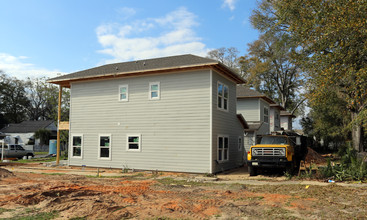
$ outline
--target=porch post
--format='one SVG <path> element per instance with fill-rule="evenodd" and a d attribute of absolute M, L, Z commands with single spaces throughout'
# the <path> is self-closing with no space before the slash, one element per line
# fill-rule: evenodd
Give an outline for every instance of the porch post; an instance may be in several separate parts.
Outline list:
<path fill-rule="evenodd" d="M 59 89 L 58 106 L 58 115 L 57 132 L 57 146 L 56 161 L 56 165 L 59 165 L 60 157 L 60 129 L 61 113 L 61 103 L 62 91 L 62 87 L 63 86 L 59 85 Z"/>

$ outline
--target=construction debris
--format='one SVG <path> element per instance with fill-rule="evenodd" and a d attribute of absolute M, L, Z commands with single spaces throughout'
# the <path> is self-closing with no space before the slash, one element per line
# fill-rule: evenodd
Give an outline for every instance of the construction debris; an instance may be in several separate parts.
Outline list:
<path fill-rule="evenodd" d="M 0 168 L 0 178 L 5 178 L 11 176 L 15 176 L 12 172 L 6 169 L 2 168 Z"/>
<path fill-rule="evenodd" d="M 325 157 L 324 159 L 319 153 L 318 153 L 312 149 L 313 148 L 308 147 L 308 152 L 305 158 L 305 163 L 308 164 L 322 164 L 326 163 Z"/>

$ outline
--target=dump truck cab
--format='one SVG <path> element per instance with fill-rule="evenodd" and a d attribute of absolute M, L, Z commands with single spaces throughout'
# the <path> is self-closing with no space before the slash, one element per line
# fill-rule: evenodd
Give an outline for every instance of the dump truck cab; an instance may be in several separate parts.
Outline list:
<path fill-rule="evenodd" d="M 249 172 L 252 177 L 257 174 L 258 169 L 263 168 L 286 168 L 288 172 L 292 172 L 294 168 L 298 166 L 301 159 L 304 155 L 304 151 L 301 142 L 301 137 L 296 135 L 291 136 L 284 133 L 275 133 L 277 134 L 269 135 L 259 136 L 257 142 L 258 144 L 251 146 L 250 150 L 247 153 L 247 163 Z"/>

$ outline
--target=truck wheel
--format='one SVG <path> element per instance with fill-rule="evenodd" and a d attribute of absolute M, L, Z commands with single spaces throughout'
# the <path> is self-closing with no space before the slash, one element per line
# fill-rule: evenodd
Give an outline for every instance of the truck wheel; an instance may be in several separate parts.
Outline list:
<path fill-rule="evenodd" d="M 257 174 L 257 168 L 252 166 L 248 166 L 248 171 L 251 177 L 252 176 L 256 176 Z"/>

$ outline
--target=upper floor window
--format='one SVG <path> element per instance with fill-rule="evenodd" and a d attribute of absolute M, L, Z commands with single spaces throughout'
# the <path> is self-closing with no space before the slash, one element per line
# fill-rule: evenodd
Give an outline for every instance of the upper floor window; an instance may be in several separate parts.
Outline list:
<path fill-rule="evenodd" d="M 152 100 L 159 100 L 160 98 L 160 82 L 152 82 L 150 83 L 149 84 L 149 99 Z"/>
<path fill-rule="evenodd" d="M 119 101 L 128 101 L 128 85 L 120 85 L 119 88 Z"/>
<path fill-rule="evenodd" d="M 229 94 L 228 86 L 220 82 L 218 82 L 217 87 L 217 95 L 218 99 L 217 104 L 218 109 L 220 109 L 228 111 L 228 98 Z"/>
<path fill-rule="evenodd" d="M 269 109 L 266 107 L 264 107 L 264 122 L 269 123 Z"/>

